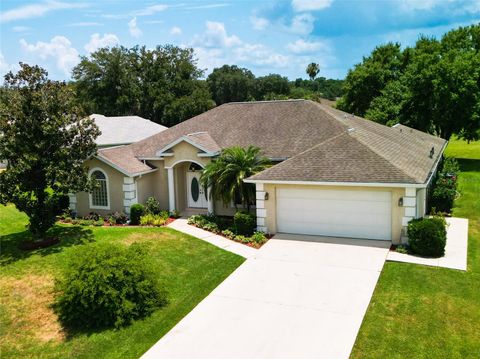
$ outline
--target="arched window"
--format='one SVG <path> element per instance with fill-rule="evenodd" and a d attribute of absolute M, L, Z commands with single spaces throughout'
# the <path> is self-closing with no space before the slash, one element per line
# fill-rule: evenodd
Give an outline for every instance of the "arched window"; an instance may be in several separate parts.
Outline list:
<path fill-rule="evenodd" d="M 90 175 L 95 181 L 95 187 L 90 194 L 90 207 L 96 209 L 109 209 L 109 203 L 108 182 L 108 178 L 106 174 L 102 170 L 98 169 L 93 169 Z"/>

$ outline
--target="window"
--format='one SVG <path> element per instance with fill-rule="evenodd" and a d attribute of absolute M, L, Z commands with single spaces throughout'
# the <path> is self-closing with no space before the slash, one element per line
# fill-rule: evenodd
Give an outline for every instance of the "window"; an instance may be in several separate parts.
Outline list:
<path fill-rule="evenodd" d="M 90 207 L 100 209 L 109 209 L 109 204 L 108 183 L 108 179 L 105 173 L 99 169 L 96 169 L 91 171 L 91 177 L 95 180 L 96 184 L 95 188 L 92 191 L 90 195 Z"/>

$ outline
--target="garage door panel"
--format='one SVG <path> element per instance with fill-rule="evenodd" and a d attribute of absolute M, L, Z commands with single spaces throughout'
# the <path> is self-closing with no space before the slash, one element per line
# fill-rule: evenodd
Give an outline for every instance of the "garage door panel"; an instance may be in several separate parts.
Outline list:
<path fill-rule="evenodd" d="M 277 194 L 277 226 L 279 232 L 347 237 L 391 240 L 391 193 L 386 191 L 360 191 L 338 190 L 306 189 L 295 189 L 278 189 Z"/>

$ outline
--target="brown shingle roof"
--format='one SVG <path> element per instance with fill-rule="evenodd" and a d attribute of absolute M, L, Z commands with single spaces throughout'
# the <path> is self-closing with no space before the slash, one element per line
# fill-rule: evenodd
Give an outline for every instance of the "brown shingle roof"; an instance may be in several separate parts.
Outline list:
<path fill-rule="evenodd" d="M 445 143 L 442 139 L 402 126 L 392 128 L 341 112 L 328 106 L 305 100 L 289 100 L 239 103 L 231 103 L 220 106 L 148 138 L 128 146 L 99 151 L 99 155 L 107 157 L 111 162 L 131 173 L 138 173 L 140 169 L 150 168 L 138 159 L 155 157 L 157 152 L 182 137 L 186 137 L 193 142 L 212 152 L 235 145 L 242 146 L 254 145 L 260 147 L 264 155 L 277 159 L 293 158 L 252 177 L 256 179 L 271 180 L 301 180 L 406 183 L 424 183 Z M 429 157 L 432 146 L 436 149 L 435 156 Z"/>

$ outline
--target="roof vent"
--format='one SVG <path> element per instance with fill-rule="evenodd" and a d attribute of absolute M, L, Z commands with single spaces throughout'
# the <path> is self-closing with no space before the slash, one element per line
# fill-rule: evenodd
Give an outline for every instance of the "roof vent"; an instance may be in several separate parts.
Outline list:
<path fill-rule="evenodd" d="M 355 130 L 355 128 L 348 128 L 347 132 L 348 130 L 349 134 L 350 132 L 354 132 Z"/>
<path fill-rule="evenodd" d="M 432 158 L 433 158 L 433 156 L 435 152 L 435 150 L 433 146 L 431 147 L 433 148 L 431 148 L 429 157 Z"/>

